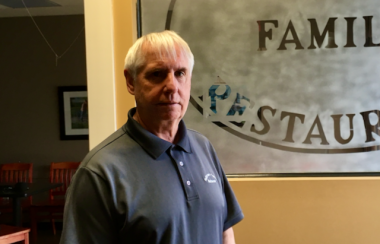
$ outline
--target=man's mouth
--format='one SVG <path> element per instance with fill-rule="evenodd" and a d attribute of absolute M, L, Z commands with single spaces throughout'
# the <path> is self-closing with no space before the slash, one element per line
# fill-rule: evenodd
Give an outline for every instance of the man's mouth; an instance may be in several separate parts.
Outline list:
<path fill-rule="evenodd" d="M 157 105 L 164 106 L 170 106 L 177 105 L 180 103 L 176 102 L 162 102 L 164 103 L 160 103 Z"/>

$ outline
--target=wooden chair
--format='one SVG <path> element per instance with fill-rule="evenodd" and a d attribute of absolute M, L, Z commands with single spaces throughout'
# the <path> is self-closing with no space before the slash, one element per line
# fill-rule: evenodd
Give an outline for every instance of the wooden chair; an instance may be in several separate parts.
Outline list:
<path fill-rule="evenodd" d="M 1 164 L 0 167 L 0 182 L 3 183 L 12 183 L 23 182 L 32 183 L 33 168 L 33 164 L 31 163 L 10 163 L 8 164 Z"/>
<path fill-rule="evenodd" d="M 56 234 L 56 230 L 55 226 L 54 219 L 62 219 L 63 215 L 64 203 L 64 198 L 65 194 L 74 174 L 78 168 L 80 162 L 52 162 L 50 168 L 50 183 L 63 183 L 62 187 L 57 188 L 50 191 L 48 200 L 31 206 L 31 227 L 33 239 L 36 240 L 37 236 L 37 224 L 38 220 L 42 220 L 49 219 L 52 225 L 54 235 Z"/>
<path fill-rule="evenodd" d="M 22 241 L 20 242 L 23 244 L 29 244 L 29 235 L 30 229 L 28 228 L 19 227 L 4 225 L 0 225 L 0 244 L 8 244 L 18 242 Z"/>
<path fill-rule="evenodd" d="M 6 164 L 0 164 L 0 183 L 16 183 L 21 182 L 32 183 L 33 169 L 33 163 L 10 163 Z M 0 198 L 0 212 L 5 213 L 12 213 L 12 203 L 10 199 L 6 198 Z M 30 196 L 25 199 L 21 204 L 23 211 L 28 209 L 32 203 L 32 197 Z"/>

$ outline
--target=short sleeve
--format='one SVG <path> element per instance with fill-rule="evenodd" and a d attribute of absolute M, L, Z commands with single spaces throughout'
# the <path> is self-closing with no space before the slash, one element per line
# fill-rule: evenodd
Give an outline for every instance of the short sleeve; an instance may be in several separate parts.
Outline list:
<path fill-rule="evenodd" d="M 67 193 L 64 212 L 63 229 L 61 237 L 60 244 L 91 244 L 118 243 L 118 238 L 117 223 L 115 223 L 114 219 L 115 212 L 110 191 L 102 178 L 88 169 L 81 167 L 76 173 Z"/>

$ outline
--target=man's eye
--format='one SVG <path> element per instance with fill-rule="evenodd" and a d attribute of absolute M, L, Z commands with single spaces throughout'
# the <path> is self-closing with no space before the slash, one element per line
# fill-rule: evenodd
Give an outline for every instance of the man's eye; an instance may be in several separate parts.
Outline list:
<path fill-rule="evenodd" d="M 161 73 L 160 71 L 156 71 L 152 73 L 152 76 L 156 77 L 160 77 Z"/>
<path fill-rule="evenodd" d="M 176 72 L 177 74 L 175 75 L 180 76 L 185 76 L 185 72 L 183 71 L 178 71 Z"/>
<path fill-rule="evenodd" d="M 165 73 L 165 72 L 158 70 L 156 71 L 152 71 L 154 72 L 149 73 L 148 77 L 155 79 L 159 79 L 157 78 L 161 79 L 164 78 L 166 74 Z"/>

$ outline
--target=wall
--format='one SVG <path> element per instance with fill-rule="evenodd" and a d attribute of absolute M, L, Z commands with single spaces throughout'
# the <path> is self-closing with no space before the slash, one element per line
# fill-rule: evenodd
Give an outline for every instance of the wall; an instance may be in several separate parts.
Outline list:
<path fill-rule="evenodd" d="M 88 1 L 84 0 L 85 10 L 86 36 L 86 54 L 87 66 L 88 88 L 88 98 L 89 106 L 89 145 L 91 149 L 103 140 L 114 131 L 116 130 L 115 86 L 114 81 L 115 80 L 114 69 L 113 29 L 109 27 L 113 25 L 111 8 L 113 3 L 110 1 Z"/>
<path fill-rule="evenodd" d="M 128 109 L 134 106 L 134 97 L 127 92 L 125 80 L 123 74 L 124 59 L 127 52 L 136 37 L 134 29 L 135 24 L 135 16 L 132 10 L 135 0 L 119 1 L 84 0 L 85 7 L 87 66 L 89 104 L 93 104 L 89 114 L 90 149 L 94 147 L 126 122 Z M 114 32 L 114 27 L 119 30 Z"/>
<path fill-rule="evenodd" d="M 55 56 L 38 31 L 29 17 L 18 17 L 16 18 L 0 18 L 0 80 L 1 84 L 0 95 L 1 102 L 0 107 L 1 114 L 0 121 L 1 146 L 0 151 L 0 163 L 21 162 L 32 162 L 34 166 L 34 181 L 47 181 L 50 163 L 54 161 L 81 161 L 88 151 L 88 140 L 76 140 L 61 141 L 59 131 L 58 86 L 65 86 L 86 85 L 85 33 L 80 34 L 78 39 L 56 65 Z M 84 15 L 75 16 L 35 17 L 37 23 L 56 53 L 61 54 L 68 48 L 84 26 Z"/>
<path fill-rule="evenodd" d="M 371 178 L 360 177 L 356 178 L 268 178 L 242 179 L 229 179 L 245 214 L 245 219 L 234 228 L 237 242 L 239 244 L 251 244 L 255 243 L 276 244 L 356 244 L 360 243 L 371 244 L 377 244 L 380 240 L 380 235 L 378 230 L 380 226 L 380 198 L 377 193 L 380 188 L 380 178 L 376 177 Z M 110 4 L 100 0 L 85 0 L 86 15 L 88 10 L 96 7 L 101 15 L 106 15 L 108 25 L 103 27 L 96 32 L 99 36 L 112 34 L 113 40 L 106 44 L 110 45 L 117 43 L 123 43 L 123 39 L 117 33 L 125 33 L 129 38 L 133 38 L 133 26 L 119 25 L 111 21 L 119 21 L 116 16 L 120 16 L 120 11 L 124 11 L 124 18 L 133 18 L 133 8 L 128 7 L 123 9 L 111 6 L 120 6 L 127 2 L 133 5 L 133 1 L 115 0 Z M 94 31 L 100 19 L 93 15 L 91 19 L 86 17 L 86 26 L 92 26 Z M 111 51 L 115 53 L 124 53 L 130 43 L 125 43 L 124 47 L 116 44 Z M 105 84 L 99 84 L 90 80 L 89 85 L 97 89 Z M 113 76 L 115 74 L 100 74 L 96 69 L 91 69 L 92 74 Z M 116 110 L 116 116 L 124 116 L 125 110 Z M 116 96 L 106 97 L 116 103 Z M 123 71 L 119 68 L 113 70 L 117 73 Z M 97 131 L 90 131 L 90 139 L 93 132 L 97 135 Z M 103 128 L 103 132 L 112 128 L 110 128 Z M 104 54 L 105 59 L 111 54 Z M 133 106 L 130 102 L 126 108 Z M 100 114 L 102 110 L 95 111 Z M 121 85 L 119 89 L 125 89 Z"/>
<path fill-rule="evenodd" d="M 380 210 L 379 206 L 380 196 L 377 192 L 380 188 L 380 178 L 361 177 L 355 178 L 267 178 L 245 179 L 229 179 L 232 186 L 246 217 L 234 228 L 237 244 L 244 244 L 262 243 L 269 244 L 357 244 L 363 243 L 368 244 L 377 244 L 380 240 Z"/>
<path fill-rule="evenodd" d="M 117 128 L 119 128 L 128 120 L 127 112 L 130 108 L 135 107 L 135 101 L 134 96 L 130 95 L 126 88 L 126 82 L 123 71 L 124 69 L 124 60 L 130 46 L 132 46 L 137 37 L 136 25 L 136 15 L 134 10 L 136 2 L 136 0 L 130 1 L 113 1 L 113 12 L 112 12 L 114 27 L 115 30 L 113 42 L 115 51 L 114 56 L 114 61 L 115 65 L 114 69 L 115 75 L 116 101 Z"/>

